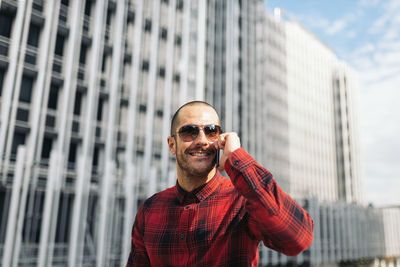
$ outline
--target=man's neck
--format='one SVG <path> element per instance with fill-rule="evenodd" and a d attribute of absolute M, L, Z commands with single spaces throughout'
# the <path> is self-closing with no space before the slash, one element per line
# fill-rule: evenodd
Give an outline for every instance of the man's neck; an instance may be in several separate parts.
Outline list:
<path fill-rule="evenodd" d="M 213 178 L 216 173 L 216 168 L 213 168 L 206 176 L 202 177 L 197 177 L 184 173 L 178 169 L 178 182 L 180 186 L 183 189 L 188 192 L 190 192 L 199 187 L 207 183 Z"/>

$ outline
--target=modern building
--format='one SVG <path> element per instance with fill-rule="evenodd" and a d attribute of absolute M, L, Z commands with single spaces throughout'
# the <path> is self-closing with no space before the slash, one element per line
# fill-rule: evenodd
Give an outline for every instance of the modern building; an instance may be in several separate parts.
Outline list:
<path fill-rule="evenodd" d="M 13 264 L 47 266 L 82 265 L 93 266 L 123 265 L 130 248 L 130 233 L 138 201 L 163 188 L 174 179 L 175 163 L 164 144 L 169 128 L 171 114 L 179 105 L 188 100 L 204 98 L 206 1 L 108 1 L 103 0 L 91 1 L 41 1 L 35 0 L 19 1 L 7 0 L 1 2 L 1 96 L 0 127 L 1 213 L 0 242 L 3 267 Z"/>
<path fill-rule="evenodd" d="M 290 145 L 290 162 L 291 192 L 297 197 L 316 197 L 320 200 L 327 201 L 335 201 L 340 200 L 349 203 L 361 203 L 360 172 L 359 160 L 360 156 L 358 141 L 358 127 L 356 99 L 358 91 L 357 76 L 345 63 L 339 61 L 333 51 L 323 43 L 313 34 L 293 20 L 285 21 L 287 43 L 287 68 Z"/>
<path fill-rule="evenodd" d="M 269 168 L 280 185 L 298 200 L 311 214 L 316 224 L 314 245 L 298 257 L 290 258 L 261 246 L 260 265 L 299 264 L 317 266 L 384 256 L 382 219 L 377 210 L 358 206 L 361 200 L 355 95 L 357 91 L 356 75 L 313 35 L 294 21 L 265 13 L 264 1 L 174 0 L 22 0 L 1 0 L 0 6 L 0 266 L 124 266 L 130 249 L 130 233 L 137 207 L 147 196 L 176 183 L 175 159 L 169 155 L 166 138 L 169 134 L 171 114 L 184 102 L 197 99 L 211 102 L 220 113 L 225 131 L 237 131 L 245 148 L 261 163 Z M 368 234 L 350 227 L 360 225 Z"/>
<path fill-rule="evenodd" d="M 383 216 L 384 227 L 385 247 L 385 257 L 389 260 L 393 261 L 395 263 L 396 261 L 399 266 L 400 264 L 399 254 L 400 252 L 400 230 L 399 226 L 400 216 L 400 206 L 390 206 L 388 207 L 384 207 L 380 208 Z"/>

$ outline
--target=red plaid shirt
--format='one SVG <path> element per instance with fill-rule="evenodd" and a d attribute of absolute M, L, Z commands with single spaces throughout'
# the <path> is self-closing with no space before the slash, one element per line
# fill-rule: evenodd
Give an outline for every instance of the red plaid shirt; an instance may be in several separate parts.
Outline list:
<path fill-rule="evenodd" d="M 270 173 L 256 162 L 244 149 L 240 148 L 233 152 L 226 162 L 224 167 L 230 178 L 226 178 L 218 173 L 206 184 L 189 193 L 185 191 L 178 185 L 156 194 L 145 201 L 138 211 L 132 231 L 132 246 L 127 266 L 241 266 L 258 266 L 258 247 L 261 240 L 269 247 L 287 255 L 296 255 L 311 245 L 313 234 L 313 222 L 309 214 L 278 186 Z"/>

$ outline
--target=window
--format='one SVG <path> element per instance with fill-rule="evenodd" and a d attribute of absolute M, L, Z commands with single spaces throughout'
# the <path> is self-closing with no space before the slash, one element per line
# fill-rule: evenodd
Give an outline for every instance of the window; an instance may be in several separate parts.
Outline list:
<path fill-rule="evenodd" d="M 183 0 L 178 0 L 176 6 L 177 10 L 182 10 L 183 8 Z"/>
<path fill-rule="evenodd" d="M 152 27 L 151 23 L 151 20 L 150 19 L 146 19 L 145 22 L 145 31 L 150 32 L 151 30 L 151 25 Z"/>
<path fill-rule="evenodd" d="M 31 101 L 32 89 L 33 83 L 33 79 L 29 77 L 25 76 L 23 76 L 21 84 L 20 94 L 19 96 L 19 100 L 22 102 L 30 103 Z"/>
<path fill-rule="evenodd" d="M 0 15 L 0 23 L 1 27 L 0 28 L 0 35 L 5 37 L 10 38 L 12 25 L 13 20 L 13 16 L 11 14 L 3 12 L 3 10 L 1 10 Z"/>
<path fill-rule="evenodd" d="M 75 196 L 68 192 L 65 192 L 61 191 L 60 194 L 61 194 L 57 212 L 58 212 L 57 219 L 57 227 L 55 240 L 59 243 L 67 243 L 68 241 L 69 233 L 69 229 L 71 218 L 73 203 L 73 197 Z M 68 176 L 67 179 L 68 181 Z"/>
<path fill-rule="evenodd" d="M 98 166 L 99 162 L 99 148 L 96 146 L 94 149 L 93 156 L 93 160 L 92 165 L 94 166 Z"/>
<path fill-rule="evenodd" d="M 99 121 L 99 123 L 102 119 L 103 110 L 104 100 L 101 98 L 99 98 L 97 113 L 97 121 Z"/>
<path fill-rule="evenodd" d="M 28 37 L 28 44 L 35 47 L 38 47 L 39 41 L 40 31 L 40 27 L 32 23 L 31 22 Z"/>
<path fill-rule="evenodd" d="M 65 37 L 61 35 L 57 34 L 56 44 L 55 49 L 55 54 L 61 57 L 63 56 L 64 45 Z"/>
<path fill-rule="evenodd" d="M 53 140 L 51 138 L 45 137 L 44 136 L 42 147 L 41 158 L 44 159 L 48 159 L 50 158 L 50 154 L 52 147 Z"/>
<path fill-rule="evenodd" d="M 102 65 L 101 69 L 103 73 L 105 72 L 106 68 L 107 58 L 107 54 L 104 53 L 103 56 L 102 61 Z"/>
<path fill-rule="evenodd" d="M 80 52 L 79 61 L 81 64 L 85 64 L 86 62 L 87 46 L 85 44 L 81 44 Z"/>
<path fill-rule="evenodd" d="M 149 62 L 147 60 L 143 60 L 142 65 L 142 70 L 144 71 L 148 71 L 149 69 Z"/>
<path fill-rule="evenodd" d="M 85 3 L 85 15 L 90 16 L 91 12 L 92 2 L 91 0 L 87 0 Z"/>
<path fill-rule="evenodd" d="M 80 115 L 81 111 L 82 97 L 82 93 L 78 91 L 77 91 L 75 96 L 74 107 L 74 115 Z"/>
<path fill-rule="evenodd" d="M 106 25 L 110 26 L 111 22 L 112 14 L 112 10 L 110 9 L 108 9 L 107 12 Z"/>
<path fill-rule="evenodd" d="M 159 70 L 159 76 L 161 77 L 165 77 L 165 68 L 161 67 Z"/>
<path fill-rule="evenodd" d="M 176 45 L 180 46 L 182 42 L 182 39 L 180 35 L 176 35 L 175 38 L 175 45 Z"/>
<path fill-rule="evenodd" d="M 77 143 L 75 143 L 71 142 L 70 144 L 68 158 L 68 162 L 71 163 L 75 163 L 76 161 L 77 145 Z"/>
<path fill-rule="evenodd" d="M 145 104 L 140 104 L 139 107 L 139 111 L 142 112 L 146 112 L 147 108 Z"/>
<path fill-rule="evenodd" d="M 167 38 L 167 29 L 163 28 L 161 30 L 161 39 L 166 40 Z"/>
<path fill-rule="evenodd" d="M 59 87 L 53 84 L 52 84 L 50 88 L 49 96 L 48 101 L 48 108 L 56 110 L 57 108 L 58 101 Z"/>
<path fill-rule="evenodd" d="M 180 75 L 176 73 L 175 75 L 174 73 L 174 81 L 178 83 L 180 82 Z"/>
<path fill-rule="evenodd" d="M 0 69 L 0 96 L 2 95 L 3 83 L 5 72 L 3 69 Z"/>
<path fill-rule="evenodd" d="M 23 133 L 15 132 L 14 135 L 12 145 L 11 155 L 16 156 L 17 152 L 18 146 L 23 145 L 25 144 L 25 140 L 26 136 L 25 133 Z"/>
<path fill-rule="evenodd" d="M 36 10 L 41 12 L 43 11 L 43 7 L 44 3 L 42 2 L 45 0 L 35 0 L 34 2 L 33 0 L 32 7 L 32 8 Z"/>

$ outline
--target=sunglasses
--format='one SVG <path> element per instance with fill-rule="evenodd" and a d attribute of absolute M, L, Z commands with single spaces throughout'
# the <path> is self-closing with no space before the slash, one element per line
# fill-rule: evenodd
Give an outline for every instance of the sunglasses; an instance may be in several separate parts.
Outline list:
<path fill-rule="evenodd" d="M 189 142 L 195 140 L 198 136 L 200 132 L 200 129 L 202 129 L 208 141 L 216 141 L 221 133 L 222 133 L 222 130 L 220 126 L 216 125 L 209 125 L 201 126 L 190 124 L 189 125 L 185 125 L 181 127 L 178 131 L 178 133 L 181 139 L 185 142 Z"/>

